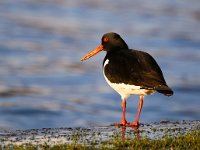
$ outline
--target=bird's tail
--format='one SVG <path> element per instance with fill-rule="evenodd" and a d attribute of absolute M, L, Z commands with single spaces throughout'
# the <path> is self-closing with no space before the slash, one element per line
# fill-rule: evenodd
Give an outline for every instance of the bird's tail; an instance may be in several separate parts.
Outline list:
<path fill-rule="evenodd" d="M 155 90 L 158 92 L 163 94 L 167 96 L 172 96 L 174 92 L 173 92 L 171 88 L 166 85 L 163 85 L 155 87 Z"/>

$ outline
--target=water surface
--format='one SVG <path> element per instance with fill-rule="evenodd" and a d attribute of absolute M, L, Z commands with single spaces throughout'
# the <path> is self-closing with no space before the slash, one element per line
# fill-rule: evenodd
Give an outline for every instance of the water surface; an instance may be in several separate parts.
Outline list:
<path fill-rule="evenodd" d="M 91 0 L 84 1 L 79 0 L 75 1 L 44 1 L 22 0 L 14 1 L 0 1 L 0 127 L 18 129 L 52 127 L 68 127 L 106 125 L 121 120 L 121 103 L 120 96 L 108 86 L 103 77 L 102 70 L 102 63 L 105 53 L 99 54 L 89 60 L 84 62 L 80 62 L 80 58 L 99 44 L 102 35 L 107 32 L 113 31 L 119 33 L 131 48 L 143 50 L 149 53 L 156 59 L 163 71 L 166 80 L 169 86 L 173 89 L 175 93 L 173 97 L 166 97 L 160 94 L 156 94 L 146 97 L 141 117 L 141 122 L 148 122 L 164 120 L 195 120 L 200 119 L 199 99 L 200 95 L 200 21 L 200 2 L 196 0 L 188 1 L 184 0 L 180 1 L 171 1 L 157 0 L 153 3 L 147 0 L 133 1 L 118 1 L 110 0 L 108 6 L 108 1 L 102 0 L 93 1 Z M 139 96 L 131 96 L 127 102 L 127 117 L 128 121 L 133 121 L 137 111 Z"/>

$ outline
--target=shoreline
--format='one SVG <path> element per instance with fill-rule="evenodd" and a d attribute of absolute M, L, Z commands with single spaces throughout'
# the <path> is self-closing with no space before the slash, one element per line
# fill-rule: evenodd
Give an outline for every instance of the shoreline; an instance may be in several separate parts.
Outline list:
<path fill-rule="evenodd" d="M 33 145 L 42 145 L 46 144 L 47 145 L 52 146 L 60 144 L 70 144 L 75 143 L 83 145 L 94 145 L 98 146 L 117 137 L 123 141 L 127 139 L 131 139 L 135 138 L 139 139 L 143 138 L 154 139 L 159 139 L 165 137 L 175 137 L 180 134 L 185 135 L 189 132 L 195 130 L 200 130 L 200 120 L 192 121 L 182 121 L 165 121 L 149 123 L 142 123 L 138 129 L 129 127 L 121 127 L 105 126 L 82 128 L 81 127 L 77 128 L 45 128 L 39 129 L 17 130 L 11 131 L 0 129 L 0 136 L 1 146 L 16 145 L 32 144 Z"/>

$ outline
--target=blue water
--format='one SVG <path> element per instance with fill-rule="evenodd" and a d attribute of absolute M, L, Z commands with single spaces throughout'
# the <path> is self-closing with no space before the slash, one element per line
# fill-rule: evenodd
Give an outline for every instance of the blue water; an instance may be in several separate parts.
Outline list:
<path fill-rule="evenodd" d="M 45 1 L 5 0 L 0 2 L 0 127 L 5 128 L 19 129 L 32 128 L 55 127 L 100 126 L 110 124 L 121 120 L 121 103 L 120 96 L 108 86 L 103 77 L 102 72 L 102 63 L 105 53 L 103 52 L 88 60 L 80 63 L 80 58 L 99 44 L 103 34 L 112 31 L 119 33 L 131 48 L 143 50 L 149 53 L 156 59 L 163 71 L 166 80 L 168 84 L 175 92 L 174 96 L 170 97 L 166 97 L 160 94 L 156 94 L 145 97 L 144 105 L 141 116 L 140 122 L 148 122 L 166 120 L 195 120 L 200 119 L 200 68 L 200 2 L 196 0 L 169 1 L 157 0 L 153 3 L 147 0 L 133 1 L 106 0 L 96 1 L 88 0 L 84 2 L 80 0 L 74 1 Z M 139 96 L 130 96 L 127 102 L 127 121 L 133 121 L 137 112 Z"/>

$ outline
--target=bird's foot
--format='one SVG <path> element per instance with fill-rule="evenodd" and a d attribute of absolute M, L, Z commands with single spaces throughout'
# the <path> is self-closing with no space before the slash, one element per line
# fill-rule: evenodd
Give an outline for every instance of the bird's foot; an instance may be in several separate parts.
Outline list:
<path fill-rule="evenodd" d="M 120 122 L 111 124 L 111 126 L 125 126 L 129 123 L 125 120 L 123 120 Z"/>
<path fill-rule="evenodd" d="M 111 124 L 111 126 L 120 126 L 133 127 L 139 127 L 139 123 L 140 122 L 136 121 L 132 123 L 128 123 L 125 119 L 123 122 L 123 120 L 120 122 Z"/>
<path fill-rule="evenodd" d="M 136 123 L 136 121 L 132 123 L 127 123 L 126 126 L 129 127 L 139 127 L 139 122 L 137 121 Z"/>

